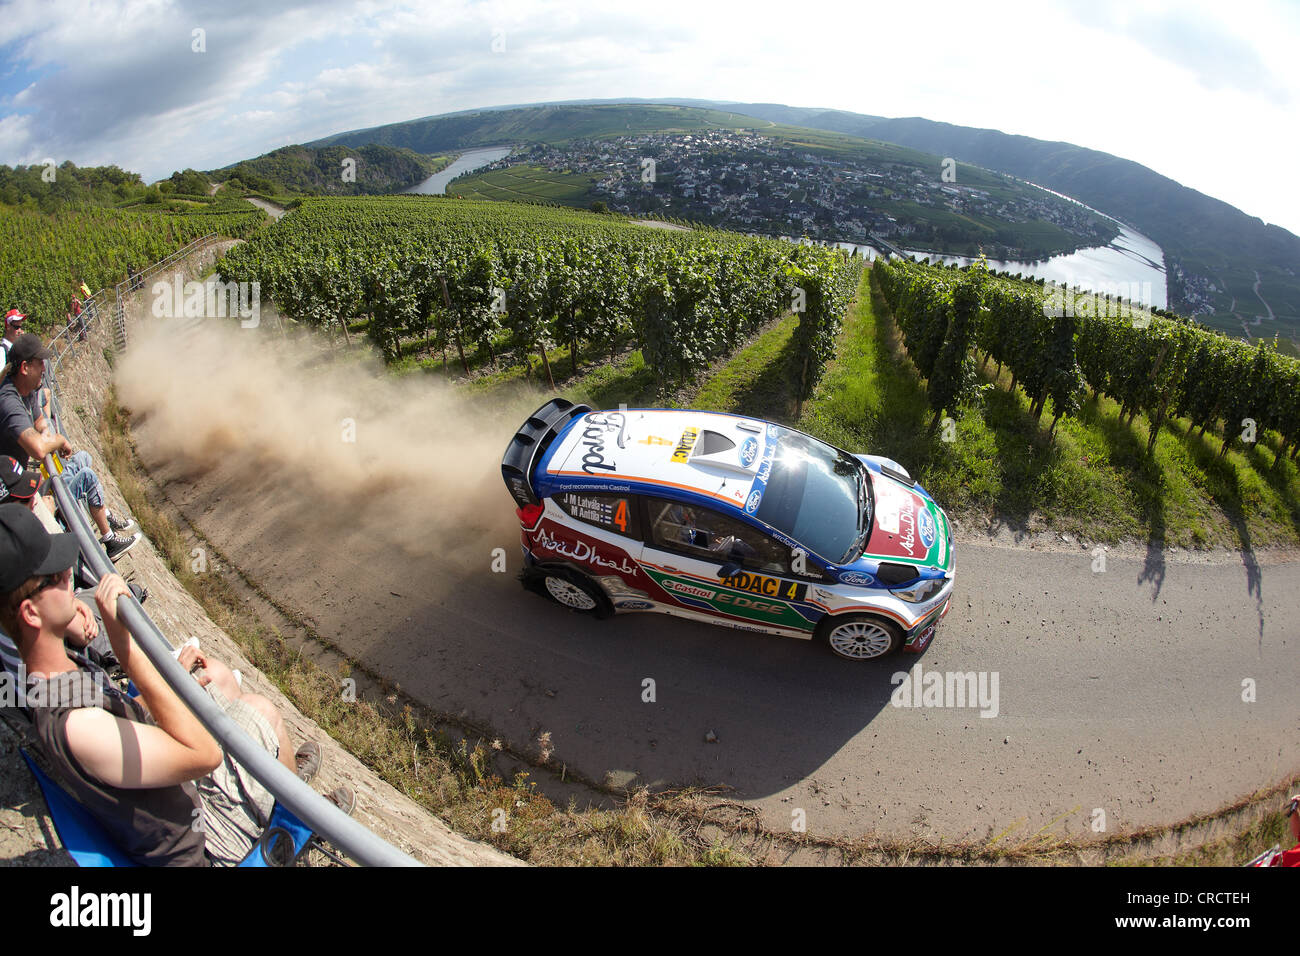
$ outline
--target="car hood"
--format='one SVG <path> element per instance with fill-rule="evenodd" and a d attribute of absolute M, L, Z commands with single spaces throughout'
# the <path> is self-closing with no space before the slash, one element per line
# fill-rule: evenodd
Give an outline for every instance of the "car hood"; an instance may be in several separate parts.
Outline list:
<path fill-rule="evenodd" d="M 862 558 L 875 562 L 885 561 L 911 564 L 945 570 L 951 562 L 950 532 L 945 515 L 937 505 L 910 487 L 882 473 L 868 469 L 873 487 L 875 505 L 872 527 Z"/>

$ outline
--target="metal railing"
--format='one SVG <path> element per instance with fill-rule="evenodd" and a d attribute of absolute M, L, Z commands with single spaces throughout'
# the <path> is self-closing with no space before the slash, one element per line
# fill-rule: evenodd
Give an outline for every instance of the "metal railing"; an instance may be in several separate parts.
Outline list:
<path fill-rule="evenodd" d="M 225 750 L 234 756 L 281 803 L 334 846 L 364 866 L 420 866 L 412 857 L 386 842 L 306 784 L 235 723 L 173 658 L 171 645 L 134 596 L 128 593 L 119 598 L 118 615 L 165 681 Z M 89 521 L 88 515 L 72 497 L 51 454 L 42 459 L 61 512 L 79 544 L 82 557 L 97 579 L 115 571 Z M 58 434 L 63 434 L 58 394 L 57 361 L 47 364 L 52 424 Z M 190 244 L 137 276 L 139 282 L 157 273 L 200 244 L 212 241 L 209 235 Z M 115 288 L 120 308 L 122 288 L 130 279 Z M 74 342 L 70 340 L 60 358 L 73 348 Z"/>
<path fill-rule="evenodd" d="M 95 329 L 111 309 L 113 316 L 115 345 L 120 351 L 126 348 L 126 335 L 124 297 L 130 294 L 133 285 L 139 286 L 170 266 L 204 246 L 220 241 L 221 237 L 214 232 L 192 241 L 161 260 L 148 266 L 141 272 L 118 283 L 110 289 L 98 290 L 84 301 L 82 316 L 74 316 L 72 325 L 67 325 L 52 337 L 48 345 L 57 354 L 52 364 L 56 371 L 66 355 L 73 352 L 78 341 L 88 338 L 91 331 Z M 55 344 L 66 338 L 60 349 Z M 87 312 L 91 317 L 85 319 Z"/>

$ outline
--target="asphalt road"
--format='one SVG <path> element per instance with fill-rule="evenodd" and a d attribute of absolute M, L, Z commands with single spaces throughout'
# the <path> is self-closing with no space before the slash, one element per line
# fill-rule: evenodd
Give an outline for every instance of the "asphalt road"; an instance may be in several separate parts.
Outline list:
<path fill-rule="evenodd" d="M 483 723 L 525 750 L 548 732 L 556 761 L 616 784 L 724 784 L 782 828 L 802 811 L 809 834 L 1017 840 L 1041 831 L 1087 838 L 1104 816 L 1104 833 L 1206 813 L 1300 768 L 1300 564 L 1233 556 L 1192 562 L 1160 553 L 1110 554 L 1101 573 L 1091 552 L 998 546 L 958 536 L 958 582 L 953 608 L 925 655 L 848 663 L 809 642 L 744 633 L 653 615 L 624 615 L 604 622 L 581 617 L 522 590 L 514 576 L 519 566 L 518 535 L 507 491 L 491 496 L 494 463 L 465 488 L 465 512 L 455 498 L 426 502 L 460 532 L 433 549 L 418 533 L 419 515 L 381 501 L 324 502 L 299 475 L 251 473 L 243 455 L 201 468 L 154 442 L 158 412 L 136 427 L 140 453 L 166 493 L 191 521 L 279 601 L 303 613 L 320 633 L 427 705 Z M 986 692 L 997 679 L 996 716 L 992 706 L 894 706 L 894 674 L 919 665 L 924 671 L 984 674 Z M 490 570 L 496 546 L 508 554 L 507 574 Z M 646 678 L 654 681 L 654 701 L 643 700 Z"/>

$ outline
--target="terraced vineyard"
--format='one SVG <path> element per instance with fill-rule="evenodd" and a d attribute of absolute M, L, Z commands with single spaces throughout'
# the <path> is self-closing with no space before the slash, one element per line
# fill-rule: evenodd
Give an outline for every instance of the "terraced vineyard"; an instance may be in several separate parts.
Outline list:
<path fill-rule="evenodd" d="M 228 255 L 218 268 L 226 281 L 253 281 L 290 316 L 309 325 L 347 332 L 354 319 L 365 317 L 365 333 L 390 362 L 400 358 L 405 341 L 423 340 L 430 351 L 453 347 L 467 373 L 466 349 L 479 346 L 495 361 L 503 336 L 520 357 L 536 352 L 553 384 L 548 349 L 565 342 L 576 357 L 579 338 L 608 353 L 630 337 L 639 344 L 646 362 L 666 385 L 688 379 L 773 317 L 792 309 L 800 318 L 796 336 L 800 391 L 806 394 L 820 375 L 863 263 L 837 250 L 711 231 L 649 230 L 625 220 L 571 210 L 420 196 L 401 196 L 367 200 L 315 199 Z"/>
<path fill-rule="evenodd" d="M 506 169 L 464 176 L 452 182 L 447 188 L 448 194 L 463 198 L 529 202 L 546 202 L 586 207 L 596 198 L 591 189 L 598 177 L 590 174 L 554 172 L 539 166 L 520 164 Z"/>
<path fill-rule="evenodd" d="M 90 207 L 64 209 L 53 215 L 30 208 L 0 204 L 0 300 L 6 309 L 16 307 L 29 316 L 29 328 L 42 333 L 62 323 L 73 291 L 84 282 L 93 290 L 109 286 L 125 278 L 128 266 L 140 267 L 163 258 L 194 239 L 213 232 L 232 237 L 250 236 L 266 219 L 265 214 L 243 202 L 216 204 L 196 204 L 191 212 L 153 211 L 145 207 L 129 210 Z"/>

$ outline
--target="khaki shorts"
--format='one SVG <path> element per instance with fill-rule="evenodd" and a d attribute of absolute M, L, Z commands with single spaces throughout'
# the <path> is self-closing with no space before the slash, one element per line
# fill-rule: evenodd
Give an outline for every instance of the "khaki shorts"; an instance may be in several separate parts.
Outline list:
<path fill-rule="evenodd" d="M 211 774 L 194 781 L 203 809 L 203 828 L 207 853 L 216 867 L 237 865 L 255 845 L 270 818 L 275 801 L 273 795 L 228 753 L 223 753 L 223 762 Z M 266 717 L 241 700 L 231 702 L 210 682 L 205 689 L 229 717 L 272 755 L 278 757 L 279 747 L 276 734 Z"/>

